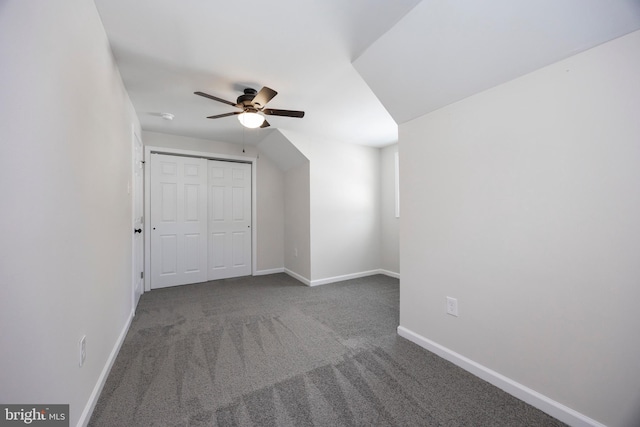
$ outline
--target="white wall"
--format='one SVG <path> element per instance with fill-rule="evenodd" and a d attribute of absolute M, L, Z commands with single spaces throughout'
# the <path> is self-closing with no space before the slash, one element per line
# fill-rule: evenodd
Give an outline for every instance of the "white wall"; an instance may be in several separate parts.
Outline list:
<path fill-rule="evenodd" d="M 396 217 L 395 199 L 396 193 L 396 177 L 395 156 L 398 151 L 398 144 L 394 144 L 380 149 L 380 192 L 381 190 L 380 203 L 381 239 L 380 268 L 390 273 L 400 275 L 399 234 L 399 225 L 400 219 Z"/>
<path fill-rule="evenodd" d="M 317 284 L 339 277 L 369 272 L 380 268 L 380 211 L 379 149 L 351 144 L 339 143 L 289 131 L 281 131 L 309 160 L 310 171 L 311 282 Z"/>
<path fill-rule="evenodd" d="M 228 155 L 255 157 L 257 156 L 257 150 L 255 146 L 248 145 L 244 147 L 245 151 L 244 154 L 242 145 L 232 143 L 194 138 L 179 135 L 167 134 L 156 132 L 142 131 L 142 141 L 145 146 L 150 146 L 180 149 L 194 151 L 207 152 Z"/>
<path fill-rule="evenodd" d="M 70 403 L 70 426 L 78 423 L 112 351 L 132 315 L 132 203 L 127 188 L 131 178 L 132 127 L 140 127 L 114 61 L 94 3 L 86 0 L 29 1 L 2 1 L 0 12 L 0 187 L 1 194 L 0 228 L 0 401 L 4 403 Z M 78 365 L 78 340 L 86 334 L 87 360 L 81 369 Z"/>
<path fill-rule="evenodd" d="M 262 231 L 267 227 L 273 237 L 269 240 L 278 243 L 270 246 L 266 254 L 271 261 L 264 263 L 264 270 L 284 268 L 307 284 L 310 274 L 309 196 L 309 162 L 289 140 L 279 130 L 272 130 L 257 146 L 259 154 L 259 162 L 269 162 L 270 168 L 269 179 L 280 182 L 280 187 L 273 185 L 269 185 L 267 191 L 257 195 L 264 201 L 258 203 L 271 213 L 264 225 L 258 225 Z M 263 176 L 258 183 L 259 187 L 267 177 L 264 171 Z"/>
<path fill-rule="evenodd" d="M 284 174 L 267 155 L 259 155 L 257 162 L 257 204 L 258 252 L 257 267 L 258 271 L 280 270 L 284 269 L 284 219 L 285 215 L 284 210 L 285 203 L 284 198 Z"/>
<path fill-rule="evenodd" d="M 257 272 L 284 268 L 283 250 L 284 246 L 284 174 L 268 156 L 259 156 L 258 149 L 254 146 L 246 146 L 244 154 L 242 145 L 225 142 L 206 140 L 176 135 L 144 131 L 142 135 L 143 142 L 146 146 L 150 146 L 188 150 L 215 154 L 254 157 L 259 157 L 256 164 L 257 174 L 256 179 L 257 187 L 256 191 L 257 203 Z"/>
<path fill-rule="evenodd" d="M 640 34 L 636 32 L 401 125 L 400 130 L 401 187 L 402 203 L 400 236 L 402 275 L 400 325 L 587 416 L 609 426 L 640 425 L 640 312 L 637 307 L 640 294 Z M 458 298 L 460 317 L 445 314 L 445 295 Z"/>
<path fill-rule="evenodd" d="M 310 224 L 310 166 L 308 161 L 300 164 L 285 172 L 284 179 L 285 190 L 284 195 L 284 221 L 285 225 L 284 232 L 284 266 L 287 271 L 305 283 L 310 285 L 311 271 L 311 247 Z"/>

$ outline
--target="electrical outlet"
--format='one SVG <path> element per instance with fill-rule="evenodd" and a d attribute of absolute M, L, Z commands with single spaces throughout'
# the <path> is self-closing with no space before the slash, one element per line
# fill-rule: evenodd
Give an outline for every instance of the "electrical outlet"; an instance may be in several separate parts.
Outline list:
<path fill-rule="evenodd" d="M 86 335 L 82 336 L 82 337 L 79 342 L 79 366 L 82 367 L 85 361 L 86 357 Z"/>
<path fill-rule="evenodd" d="M 456 298 L 448 297 L 446 297 L 446 313 L 457 317 L 458 315 L 458 302 Z"/>

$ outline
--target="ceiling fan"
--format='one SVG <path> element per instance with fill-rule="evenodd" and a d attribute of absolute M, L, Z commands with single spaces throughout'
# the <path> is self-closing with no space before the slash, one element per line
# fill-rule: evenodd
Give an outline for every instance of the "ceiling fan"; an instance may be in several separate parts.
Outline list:
<path fill-rule="evenodd" d="M 304 117 L 304 111 L 300 111 L 276 109 L 265 108 L 266 104 L 278 94 L 272 89 L 265 86 L 258 93 L 255 89 L 249 88 L 244 89 L 244 93 L 237 98 L 237 102 L 235 103 L 201 92 L 194 92 L 194 94 L 205 97 L 243 110 L 206 117 L 210 119 L 215 119 L 234 115 L 238 115 L 238 119 L 243 126 L 250 128 L 265 128 L 271 126 L 266 120 L 264 115 L 282 116 L 298 118 Z"/>

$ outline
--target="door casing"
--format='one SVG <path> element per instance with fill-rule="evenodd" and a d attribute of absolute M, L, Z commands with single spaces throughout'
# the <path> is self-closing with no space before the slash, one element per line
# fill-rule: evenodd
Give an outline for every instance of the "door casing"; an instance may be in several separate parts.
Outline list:
<path fill-rule="evenodd" d="M 141 295 L 144 291 L 143 281 L 144 273 L 144 248 L 143 235 L 145 235 L 144 212 L 144 205 L 143 184 L 144 180 L 143 145 L 139 136 L 136 132 L 135 127 L 132 127 L 132 177 L 128 187 L 132 194 L 132 283 L 132 310 L 134 313 Z M 140 234 L 134 233 L 135 229 L 142 229 Z"/>

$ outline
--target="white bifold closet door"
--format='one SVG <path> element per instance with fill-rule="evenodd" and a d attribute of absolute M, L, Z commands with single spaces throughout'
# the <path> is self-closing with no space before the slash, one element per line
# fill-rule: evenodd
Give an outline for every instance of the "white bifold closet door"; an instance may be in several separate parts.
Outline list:
<path fill-rule="evenodd" d="M 208 196 L 208 279 L 210 280 L 251 275 L 251 164 L 209 160 L 208 165 L 208 183 L 209 187 Z"/>
<path fill-rule="evenodd" d="M 251 164 L 157 154 L 153 154 L 151 161 L 150 185 L 151 255 L 151 285 L 152 289 L 248 275 L 252 273 L 251 260 Z"/>
<path fill-rule="evenodd" d="M 151 288 L 157 288 L 202 282 L 207 280 L 207 159 L 153 154 L 151 161 L 151 192 L 150 196 L 151 210 Z"/>

